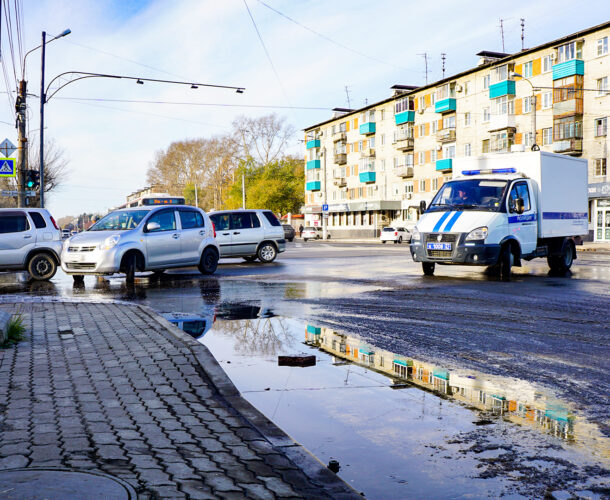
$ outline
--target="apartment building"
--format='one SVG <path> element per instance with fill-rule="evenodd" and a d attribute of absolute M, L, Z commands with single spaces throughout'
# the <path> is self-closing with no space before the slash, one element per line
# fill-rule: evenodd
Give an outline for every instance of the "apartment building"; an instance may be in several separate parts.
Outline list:
<path fill-rule="evenodd" d="M 418 219 L 420 200 L 429 203 L 437 189 L 451 177 L 453 158 L 527 150 L 535 145 L 542 150 L 587 158 L 589 166 L 589 240 L 610 241 L 610 178 L 608 167 L 607 129 L 610 112 L 610 21 L 545 44 L 513 54 L 484 51 L 477 54 L 479 61 L 476 67 L 422 87 L 393 85 L 391 97 L 356 110 L 336 107 L 332 118 L 305 129 L 306 143 L 305 221 L 307 225 L 322 225 L 323 217 L 328 216 L 328 226 L 334 238 L 377 236 L 382 227 L 394 224 L 413 226 Z"/>

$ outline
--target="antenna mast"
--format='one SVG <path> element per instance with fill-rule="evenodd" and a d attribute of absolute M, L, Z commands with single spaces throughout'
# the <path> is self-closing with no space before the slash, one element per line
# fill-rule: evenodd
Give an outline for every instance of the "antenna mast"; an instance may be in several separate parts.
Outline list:
<path fill-rule="evenodd" d="M 417 54 L 423 57 L 425 62 L 425 76 L 426 86 L 428 83 L 428 62 L 427 53 L 422 53 L 424 54 Z"/>
<path fill-rule="evenodd" d="M 348 108 L 351 109 L 351 102 L 349 93 L 349 89 L 347 85 L 345 87 L 346 97 L 347 95 Z"/>
<path fill-rule="evenodd" d="M 500 27 L 502 43 L 502 52 L 505 52 L 504 32 L 503 25 L 503 19 L 500 19 Z"/>
<path fill-rule="evenodd" d="M 445 74 L 445 69 L 446 53 L 441 53 L 442 65 L 442 77 L 444 80 Z"/>
<path fill-rule="evenodd" d="M 524 49 L 524 40 L 525 22 L 525 18 L 522 18 L 520 19 L 521 23 L 521 46 L 522 52 Z"/>

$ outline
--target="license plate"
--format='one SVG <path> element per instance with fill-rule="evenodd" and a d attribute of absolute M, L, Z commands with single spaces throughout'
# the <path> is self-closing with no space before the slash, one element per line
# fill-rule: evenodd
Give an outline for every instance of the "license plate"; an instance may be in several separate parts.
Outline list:
<path fill-rule="evenodd" d="M 430 250 L 438 250 L 451 251 L 452 249 L 452 244 L 450 243 L 427 243 L 427 249 Z"/>
<path fill-rule="evenodd" d="M 69 255 L 66 257 L 66 261 L 69 262 L 81 262 L 84 260 L 84 256 L 82 255 L 77 255 Z"/>

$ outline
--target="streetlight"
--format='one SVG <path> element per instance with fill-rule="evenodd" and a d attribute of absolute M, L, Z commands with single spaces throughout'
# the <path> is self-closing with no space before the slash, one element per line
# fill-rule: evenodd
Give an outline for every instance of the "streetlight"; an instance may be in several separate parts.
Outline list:
<path fill-rule="evenodd" d="M 515 72 L 511 72 L 511 77 L 518 77 L 529 84 L 532 90 L 532 99 L 533 113 L 532 117 L 533 121 L 533 144 L 531 147 L 531 151 L 539 151 L 540 149 L 536 141 L 537 132 L 536 131 L 536 111 L 537 99 L 535 93 L 538 89 L 534 87 L 530 80 L 524 77 L 520 74 Z"/>

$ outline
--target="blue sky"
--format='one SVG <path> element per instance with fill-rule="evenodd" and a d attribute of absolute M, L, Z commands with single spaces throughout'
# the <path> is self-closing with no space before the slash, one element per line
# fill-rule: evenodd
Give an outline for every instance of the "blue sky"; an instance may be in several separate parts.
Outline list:
<path fill-rule="evenodd" d="M 224 90 L 135 83 L 121 80 L 84 80 L 64 88 L 46 105 L 45 133 L 64 149 L 71 168 L 63 188 L 49 197 L 48 206 L 56 217 L 84 212 L 103 211 L 124 201 L 126 195 L 146 184 L 146 171 L 156 152 L 177 140 L 227 133 L 234 118 L 242 113 L 253 117 L 273 112 L 285 117 L 297 130 L 330 117 L 330 108 L 348 106 L 344 87 L 348 85 L 352 108 L 386 98 L 393 84 L 425 84 L 423 53 L 428 52 L 429 81 L 441 78 L 441 52 L 446 53 L 447 76 L 475 66 L 479 50 L 502 50 L 499 23 L 503 18 L 506 53 L 520 50 L 520 17 L 526 18 L 526 47 L 530 47 L 609 20 L 610 8 L 597 1 L 556 1 L 471 2 L 439 1 L 435 2 L 338 0 L 266 0 L 265 4 L 334 41 L 325 39 L 275 13 L 258 0 L 246 0 L 276 71 L 272 68 L 242 0 L 111 1 L 107 0 L 23 0 L 24 22 L 23 45 L 25 52 L 39 44 L 41 30 L 56 34 L 70 27 L 72 34 L 47 46 L 47 80 L 64 71 L 76 70 L 165 79 L 177 79 L 247 87 L 242 95 Z M 15 118 L 7 99 L 1 98 L 0 109 L 0 141 L 6 137 L 16 144 Z M 39 93 L 40 52 L 27 56 L 27 78 L 31 93 Z M 153 100 L 239 105 L 230 107 L 90 101 L 85 99 Z M 32 96 L 29 115 L 31 135 L 38 134 L 38 101 Z M 13 83 L 10 55 L 3 29 L 2 54 Z M 301 153 L 301 132 L 293 140 L 293 152 Z M 321 110 L 281 109 L 285 106 L 326 108 Z M 238 107 L 244 105 L 270 108 Z"/>

